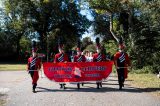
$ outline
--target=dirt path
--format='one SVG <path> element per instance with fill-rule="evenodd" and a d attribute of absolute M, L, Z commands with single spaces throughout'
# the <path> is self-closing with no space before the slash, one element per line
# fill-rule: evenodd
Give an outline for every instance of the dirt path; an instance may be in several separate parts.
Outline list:
<path fill-rule="evenodd" d="M 58 84 L 50 81 L 46 78 L 40 78 L 38 84 L 37 93 L 32 93 L 31 80 L 30 75 L 23 71 L 18 71 L 10 72 L 12 71 L 3 72 L 5 71 L 0 71 L 0 94 L 4 94 L 6 99 L 6 106 L 160 106 L 160 102 L 159 98 L 154 97 L 150 95 L 147 93 L 143 92 L 137 88 L 135 88 L 126 83 L 130 82 L 128 81 L 126 82 L 124 90 L 120 91 L 118 90 L 117 79 L 115 76 L 110 76 L 107 80 L 103 82 L 103 88 L 100 89 L 96 89 L 96 87 L 95 83 L 90 83 L 86 84 L 79 90 L 78 91 L 75 84 L 68 84 L 66 85 L 67 89 L 65 90 L 60 90 Z M 0 96 L 0 100 L 4 98 L 4 96 Z"/>

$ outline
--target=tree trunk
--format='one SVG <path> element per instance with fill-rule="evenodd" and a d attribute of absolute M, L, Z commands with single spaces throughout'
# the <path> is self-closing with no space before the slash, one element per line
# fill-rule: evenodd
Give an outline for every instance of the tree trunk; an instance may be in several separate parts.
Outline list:
<path fill-rule="evenodd" d="M 132 6 L 130 6 L 129 17 L 129 21 L 128 19 L 129 23 L 129 37 L 130 41 L 131 49 L 134 50 L 134 40 L 131 33 L 132 33 L 133 29 L 133 20 L 134 14 L 134 10 Z"/>
<path fill-rule="evenodd" d="M 119 42 L 119 40 L 116 36 L 113 31 L 113 15 L 111 13 L 110 18 L 110 31 L 114 39 L 118 42 Z"/>

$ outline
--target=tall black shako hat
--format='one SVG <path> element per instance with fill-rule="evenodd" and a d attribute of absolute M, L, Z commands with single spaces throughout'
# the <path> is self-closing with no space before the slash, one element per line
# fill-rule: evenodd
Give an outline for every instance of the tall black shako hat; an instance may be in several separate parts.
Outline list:
<path fill-rule="evenodd" d="M 122 37 L 120 37 L 119 42 L 119 49 L 121 49 L 121 50 L 125 48 L 125 47 Z"/>
<path fill-rule="evenodd" d="M 37 46 L 35 41 L 32 41 L 32 52 L 35 52 L 36 54 L 37 50 Z"/>
<path fill-rule="evenodd" d="M 64 49 L 64 41 L 62 37 L 59 37 L 58 40 L 58 49 Z"/>
<path fill-rule="evenodd" d="M 81 51 L 81 43 L 79 39 L 77 42 L 77 46 L 76 51 L 78 51 L 76 52 Z"/>
<path fill-rule="evenodd" d="M 98 36 L 95 41 L 96 43 L 96 49 L 102 49 L 100 42 L 100 38 Z"/>

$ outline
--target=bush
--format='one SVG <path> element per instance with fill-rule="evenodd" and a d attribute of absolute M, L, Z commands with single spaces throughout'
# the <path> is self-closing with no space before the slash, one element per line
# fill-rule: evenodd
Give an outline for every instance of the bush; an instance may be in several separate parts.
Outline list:
<path fill-rule="evenodd" d="M 155 73 L 155 71 L 153 67 L 154 66 L 144 66 L 143 68 L 139 69 L 133 69 L 131 72 L 131 73 L 142 74 Z"/>

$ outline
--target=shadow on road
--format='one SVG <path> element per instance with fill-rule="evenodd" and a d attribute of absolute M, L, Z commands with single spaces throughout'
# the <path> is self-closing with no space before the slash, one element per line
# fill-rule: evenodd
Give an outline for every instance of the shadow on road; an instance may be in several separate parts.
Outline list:
<path fill-rule="evenodd" d="M 100 89 L 94 88 L 95 87 L 86 86 L 84 86 L 89 88 L 82 88 L 78 89 L 75 87 L 66 87 L 66 89 L 62 90 L 64 89 L 50 89 L 42 87 L 36 87 L 38 88 L 37 91 L 38 92 L 105 92 L 118 91 L 118 90 L 114 88 L 110 88 L 104 87 Z"/>
<path fill-rule="evenodd" d="M 62 90 L 64 89 L 50 89 L 42 87 L 36 87 L 38 88 L 37 91 L 38 92 L 93 92 L 97 93 L 112 92 L 125 92 L 136 93 L 151 92 L 160 91 L 160 88 L 142 88 L 128 87 L 129 86 L 122 88 L 124 89 L 120 90 L 118 88 L 104 87 L 100 88 L 102 89 L 97 89 L 96 87 L 84 86 L 88 88 L 82 88 L 78 89 L 75 87 L 66 87 L 66 89 Z"/>
<path fill-rule="evenodd" d="M 117 86 L 117 88 L 109 87 L 103 87 L 99 89 L 96 88 L 96 84 L 94 83 L 88 83 L 83 86 L 86 88 L 81 87 L 80 89 L 77 89 L 76 86 L 72 87 L 67 87 L 66 85 L 66 89 L 62 90 L 64 89 L 53 89 L 42 87 L 37 87 L 37 92 L 96 92 L 94 93 L 98 92 L 96 93 L 112 92 L 125 92 L 136 93 L 151 92 L 160 91 L 160 88 L 141 88 L 131 87 L 130 85 L 126 84 L 125 83 L 125 87 L 121 90 L 118 89 L 118 84 L 108 83 L 103 83 L 103 85 L 113 85 Z M 95 87 L 88 85 L 90 84 L 95 84 Z"/>
<path fill-rule="evenodd" d="M 117 79 L 113 79 L 114 76 L 110 76 L 110 79 L 108 79 L 104 81 L 103 80 L 103 85 L 105 85 L 106 86 L 101 88 L 99 89 L 96 88 L 96 84 L 95 82 L 90 82 L 84 83 L 84 87 L 83 85 L 80 89 L 77 89 L 76 85 L 72 87 L 67 87 L 66 85 L 66 89 L 62 90 L 64 89 L 54 89 L 53 87 L 53 89 L 42 87 L 37 87 L 37 92 L 93 92 L 97 93 L 112 92 L 125 92 L 136 93 L 151 92 L 160 91 L 160 88 L 141 88 L 133 87 L 129 84 L 125 84 L 124 88 L 121 90 L 119 90 L 118 80 Z M 132 80 L 126 80 L 127 82 L 130 81 L 134 81 Z M 106 87 L 107 86 L 108 84 L 108 87 Z M 117 84 L 116 82 L 117 80 Z M 94 84 L 95 86 L 93 86 Z"/>
<path fill-rule="evenodd" d="M 141 90 L 143 92 L 148 92 L 159 91 L 160 93 L 160 88 L 139 88 L 139 90 Z"/>
<path fill-rule="evenodd" d="M 107 80 L 102 81 L 104 82 L 113 81 L 117 81 L 118 83 L 118 79 L 109 79 Z M 125 80 L 128 82 L 132 81 L 134 80 Z"/>

